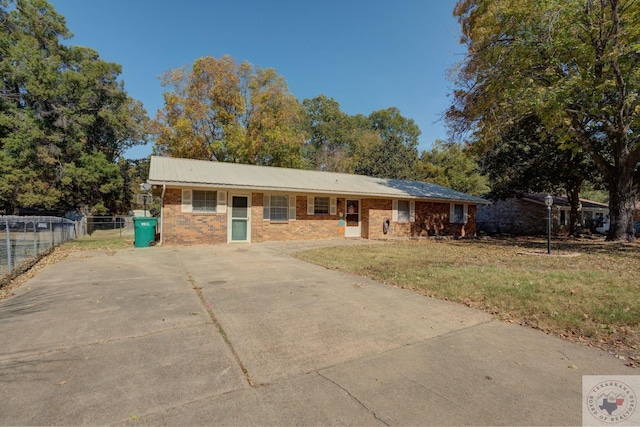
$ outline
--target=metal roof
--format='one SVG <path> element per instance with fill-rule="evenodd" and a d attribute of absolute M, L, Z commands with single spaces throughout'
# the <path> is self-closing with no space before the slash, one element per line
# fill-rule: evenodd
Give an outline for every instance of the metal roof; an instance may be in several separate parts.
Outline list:
<path fill-rule="evenodd" d="M 580 199 L 583 208 L 592 209 L 609 209 L 608 204 L 592 201 L 585 199 Z M 544 205 L 545 201 L 546 194 L 538 193 L 532 193 L 526 194 L 521 198 L 523 199 L 532 202 Z M 571 205 L 567 197 L 565 196 L 553 196 L 553 206 L 564 207 L 570 207 Z"/>
<path fill-rule="evenodd" d="M 152 156 L 148 183 L 155 185 L 163 185 L 181 187 L 214 187 L 232 189 L 246 189 L 268 191 L 343 195 L 348 196 L 370 196 L 390 198 L 409 198 L 449 201 L 458 201 L 487 204 L 487 200 L 433 184 L 424 182 L 370 177 L 360 175 L 240 164 L 166 157 Z"/>

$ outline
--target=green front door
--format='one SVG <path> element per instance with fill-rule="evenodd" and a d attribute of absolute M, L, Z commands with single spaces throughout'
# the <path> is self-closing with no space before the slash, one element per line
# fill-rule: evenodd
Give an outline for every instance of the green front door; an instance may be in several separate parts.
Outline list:
<path fill-rule="evenodd" d="M 249 241 L 249 220 L 250 211 L 249 207 L 248 196 L 244 196 L 232 195 L 231 206 L 231 222 L 230 226 L 231 240 L 233 242 L 245 242 Z"/>

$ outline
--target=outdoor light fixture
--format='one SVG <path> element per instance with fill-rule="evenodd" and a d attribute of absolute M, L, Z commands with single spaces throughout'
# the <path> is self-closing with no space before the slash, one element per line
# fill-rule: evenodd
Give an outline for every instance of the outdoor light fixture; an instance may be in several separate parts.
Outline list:
<path fill-rule="evenodd" d="M 149 196 L 148 192 L 152 187 L 152 185 L 148 183 L 143 183 L 141 184 L 140 185 L 140 190 L 144 193 L 142 194 L 144 209 L 144 215 L 146 218 L 147 214 L 147 200 Z"/>
<path fill-rule="evenodd" d="M 551 254 L 551 207 L 553 203 L 553 198 L 552 196 L 548 194 L 545 198 L 545 205 L 547 206 L 548 214 L 548 221 L 547 228 L 548 234 L 548 243 L 547 248 L 548 250 L 548 254 Z"/>

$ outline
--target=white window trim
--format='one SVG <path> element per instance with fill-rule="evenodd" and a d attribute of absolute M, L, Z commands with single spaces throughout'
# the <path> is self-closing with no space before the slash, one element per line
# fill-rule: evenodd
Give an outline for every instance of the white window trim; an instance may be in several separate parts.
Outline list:
<path fill-rule="evenodd" d="M 449 223 L 454 224 L 464 224 L 468 223 L 468 204 L 460 203 L 450 203 L 450 210 Z M 463 207 L 463 221 L 461 222 L 454 222 L 453 220 L 455 216 L 455 205 L 462 205 Z"/>
<path fill-rule="evenodd" d="M 185 213 L 191 213 L 192 211 L 192 199 L 193 193 L 191 189 L 182 189 L 181 201 L 182 205 L 182 212 Z"/>
<path fill-rule="evenodd" d="M 337 199 L 334 197 L 320 195 L 318 196 L 307 196 L 307 216 L 320 215 L 336 215 L 337 209 Z M 315 214 L 315 198 L 319 197 L 328 198 L 329 200 L 329 212 L 325 214 Z"/>
<path fill-rule="evenodd" d="M 296 195 L 288 195 L 289 206 L 288 213 L 288 220 L 291 221 L 295 221 L 296 219 Z"/>
<path fill-rule="evenodd" d="M 270 195 L 268 194 L 263 194 L 263 220 L 266 221 L 270 221 Z"/>
<path fill-rule="evenodd" d="M 290 194 L 275 193 L 271 194 L 263 194 L 263 221 L 269 221 L 275 223 L 286 223 L 290 221 L 296 221 L 296 195 Z M 274 220 L 270 218 L 270 214 L 271 198 L 272 194 L 274 196 L 287 196 L 288 200 L 287 213 L 287 219 L 278 220 Z"/>
<path fill-rule="evenodd" d="M 210 215 L 225 214 L 227 210 L 226 205 L 227 191 L 207 188 L 183 188 L 181 191 L 181 213 L 192 213 L 200 215 Z M 216 212 L 193 212 L 193 191 L 208 191 L 217 193 L 216 208 Z"/>
<path fill-rule="evenodd" d="M 307 199 L 307 215 L 313 216 L 315 213 L 314 214 L 315 206 L 315 196 L 308 196 Z"/>
<path fill-rule="evenodd" d="M 223 214 L 227 213 L 227 191 L 221 191 L 219 190 L 217 194 L 217 204 L 216 213 Z"/>
<path fill-rule="evenodd" d="M 415 201 L 410 199 L 409 204 L 409 223 L 411 223 L 415 222 Z M 399 200 L 393 200 L 392 203 L 392 222 L 398 222 L 398 204 Z"/>

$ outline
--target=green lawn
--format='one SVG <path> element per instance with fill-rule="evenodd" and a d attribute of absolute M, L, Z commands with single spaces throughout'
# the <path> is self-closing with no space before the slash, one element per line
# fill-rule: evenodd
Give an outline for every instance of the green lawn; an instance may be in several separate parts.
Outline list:
<path fill-rule="evenodd" d="M 570 339 L 616 352 L 629 357 L 632 363 L 640 357 L 640 246 L 636 244 L 611 244 L 603 242 L 581 241 L 554 242 L 552 256 L 546 255 L 546 241 L 533 239 L 500 240 L 486 239 L 482 240 L 446 240 L 408 241 L 362 246 L 350 246 L 316 249 L 296 254 L 299 258 L 334 269 L 342 270 L 397 286 L 413 289 L 425 295 L 457 302 L 489 312 L 500 319 L 527 325 Z"/>

